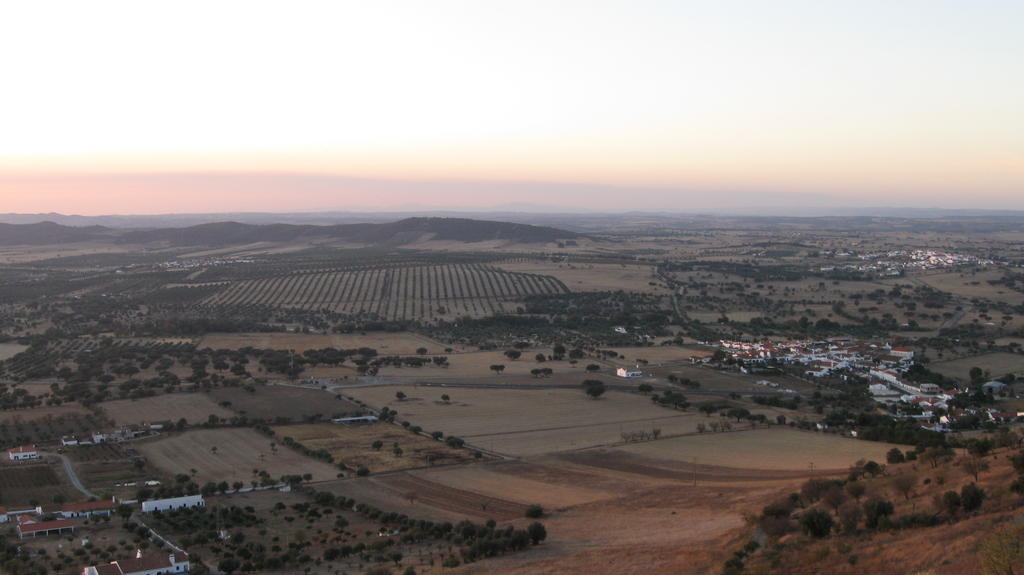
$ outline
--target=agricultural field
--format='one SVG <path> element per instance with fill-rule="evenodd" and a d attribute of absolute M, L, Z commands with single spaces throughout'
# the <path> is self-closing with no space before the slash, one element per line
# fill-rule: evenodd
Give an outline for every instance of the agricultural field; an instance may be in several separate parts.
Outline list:
<path fill-rule="evenodd" d="M 7 360 L 28 349 L 28 346 L 15 343 L 0 343 L 0 361 Z"/>
<path fill-rule="evenodd" d="M 886 454 L 894 445 L 885 443 L 859 440 L 831 434 L 797 430 L 789 428 L 773 426 L 754 430 L 723 433 L 709 433 L 649 442 L 634 443 L 599 452 L 601 459 L 620 453 L 662 460 L 690 463 L 695 457 L 699 465 L 771 471 L 801 471 L 808 470 L 842 472 L 859 459 L 873 460 L 884 463 Z"/>
<path fill-rule="evenodd" d="M 691 358 L 703 359 L 712 355 L 713 350 L 706 347 L 683 347 L 672 345 L 664 346 L 657 345 L 644 347 L 613 347 L 608 349 L 619 354 L 619 357 L 609 359 L 609 363 L 619 367 L 633 367 L 638 361 L 653 364 L 686 362 Z"/>
<path fill-rule="evenodd" d="M 203 300 L 202 305 L 211 307 L 262 306 L 317 311 L 325 310 L 340 314 L 389 320 L 415 320 L 455 319 L 462 316 L 478 317 L 513 311 L 517 302 L 530 295 L 567 293 L 569 289 L 559 280 L 551 276 L 513 272 L 482 264 L 452 264 L 448 265 L 418 265 L 335 271 L 330 270 L 239 281 Z"/>
<path fill-rule="evenodd" d="M 520 260 L 501 263 L 497 266 L 510 272 L 547 275 L 556 278 L 572 291 L 617 291 L 621 290 L 644 293 L 666 292 L 663 282 L 656 277 L 654 267 L 650 265 L 554 262 L 542 260 Z"/>
<path fill-rule="evenodd" d="M 407 431 L 401 427 L 385 423 L 348 425 L 326 423 L 318 424 L 279 426 L 273 428 L 278 438 L 291 437 L 303 445 L 314 450 L 323 449 L 332 455 L 335 463 L 343 464 L 352 469 L 364 467 L 375 473 L 417 467 L 468 462 L 473 460 L 468 450 L 451 448 L 444 443 Z M 382 447 L 378 449 L 372 447 L 375 441 L 382 441 Z M 401 454 L 393 453 L 396 444 L 403 450 Z"/>
<path fill-rule="evenodd" d="M 101 409 L 118 425 L 166 422 L 176 423 L 183 418 L 193 424 L 205 423 L 212 414 L 219 418 L 229 418 L 234 414 L 217 403 L 210 395 L 203 393 L 171 393 L 134 400 L 117 400 L 100 404 Z"/>
<path fill-rule="evenodd" d="M 992 379 L 1009 373 L 1020 374 L 1024 371 L 1024 355 L 1002 352 L 995 352 L 976 356 L 966 357 L 948 361 L 929 363 L 927 368 L 948 377 L 956 378 L 964 382 L 970 382 L 969 372 L 971 368 L 978 367 L 989 372 Z"/>
<path fill-rule="evenodd" d="M 145 481 L 154 480 L 165 481 L 167 476 L 147 463 L 144 459 L 131 457 L 125 450 L 125 446 L 121 444 L 98 444 L 72 447 L 65 450 L 65 455 L 72 460 L 76 473 L 87 488 L 102 497 L 115 496 L 119 498 L 132 499 Z"/>
<path fill-rule="evenodd" d="M 649 398 L 641 395 L 610 391 L 597 400 L 591 400 L 580 390 L 554 389 L 547 390 L 442 388 L 438 387 L 384 386 L 349 389 L 344 393 L 378 408 L 386 406 L 397 411 L 399 420 L 407 420 L 428 432 L 441 431 L 447 436 L 457 436 L 474 446 L 500 453 L 518 456 L 534 455 L 622 442 L 622 433 L 658 430 L 665 436 L 694 433 L 705 417 L 693 410 L 687 412 L 671 410 L 654 405 Z M 440 400 L 441 394 L 450 394 L 450 404 Z M 400 391 L 407 396 L 402 400 L 396 399 L 395 394 Z"/>
<path fill-rule="evenodd" d="M 923 274 L 919 276 L 921 281 L 939 290 L 951 293 L 967 299 L 980 298 L 1016 305 L 1024 305 L 1024 293 L 1012 290 L 1004 285 L 995 285 L 989 282 L 1002 279 L 1004 274 L 1000 269 L 988 269 L 981 271 L 956 272 Z"/>
<path fill-rule="evenodd" d="M 85 435 L 109 425 L 109 420 L 76 404 L 65 404 L 58 406 L 41 407 L 28 410 L 16 410 L 0 411 L 0 446 L 11 446 L 19 444 L 57 442 L 64 435 Z"/>
<path fill-rule="evenodd" d="M 268 332 L 264 333 L 214 333 L 206 335 L 197 344 L 197 348 L 226 349 L 236 350 L 248 347 L 260 349 L 292 350 L 299 353 L 312 349 L 334 348 L 339 349 L 356 349 L 364 347 L 374 349 L 381 355 L 410 355 L 417 354 L 420 348 L 426 348 L 429 354 L 448 354 L 465 351 L 461 346 L 441 343 L 422 335 L 409 332 L 372 332 L 360 334 L 312 334 Z M 445 352 L 450 347 L 453 352 Z"/>
<path fill-rule="evenodd" d="M 82 495 L 71 486 L 59 464 L 40 461 L 16 463 L 5 461 L 0 464 L 0 504 L 13 509 L 31 507 L 34 501 L 38 504 L 51 502 L 62 497 L 67 501 L 76 501 L 82 499 Z"/>
<path fill-rule="evenodd" d="M 209 481 L 248 482 L 257 478 L 253 470 L 264 470 L 273 478 L 289 475 L 311 473 L 315 482 L 335 478 L 339 472 L 335 467 L 305 456 L 250 428 L 221 428 L 215 429 L 191 431 L 162 438 L 138 442 L 133 445 L 155 467 L 168 474 L 189 473 L 194 469 L 196 481 L 201 484 Z"/>
<path fill-rule="evenodd" d="M 246 388 L 238 387 L 227 387 L 215 389 L 210 392 L 210 397 L 240 415 L 244 415 L 252 419 L 260 419 L 270 421 L 300 421 L 310 419 L 324 419 L 356 414 L 361 408 L 337 395 L 329 393 L 319 388 L 302 388 L 290 386 L 268 385 L 257 385 Z"/>

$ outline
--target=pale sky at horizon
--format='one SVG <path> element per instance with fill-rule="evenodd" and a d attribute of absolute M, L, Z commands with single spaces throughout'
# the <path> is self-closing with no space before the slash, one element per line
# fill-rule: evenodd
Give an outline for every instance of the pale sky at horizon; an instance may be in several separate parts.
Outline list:
<path fill-rule="evenodd" d="M 5 3 L 0 9 L 0 212 L 143 213 L 387 208 L 415 203 L 440 208 L 483 208 L 517 202 L 614 208 L 626 201 L 643 209 L 678 209 L 763 197 L 846 206 L 874 205 L 1024 209 L 1024 76 L 1019 71 L 1024 49 L 1024 1 L 666 1 L 194 2 L 97 2 Z"/>

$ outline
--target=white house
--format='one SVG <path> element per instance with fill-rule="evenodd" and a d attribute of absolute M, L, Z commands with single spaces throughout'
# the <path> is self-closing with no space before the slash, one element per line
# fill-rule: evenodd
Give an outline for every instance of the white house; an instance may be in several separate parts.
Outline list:
<path fill-rule="evenodd" d="M 619 377 L 628 378 L 639 377 L 643 375 L 642 371 L 632 371 L 625 368 L 618 368 L 615 374 Z"/>
<path fill-rule="evenodd" d="M 202 495 L 193 495 L 189 496 L 145 501 L 142 504 L 142 513 L 189 508 L 205 507 L 205 503 Z"/>
<path fill-rule="evenodd" d="M 39 457 L 36 447 L 33 445 L 29 446 L 21 446 L 9 449 L 8 454 L 11 461 L 16 461 L 32 459 L 38 459 Z"/>
<path fill-rule="evenodd" d="M 52 513 L 62 518 L 66 519 L 82 517 L 87 517 L 95 515 L 111 515 L 116 509 L 118 505 L 117 501 L 113 499 L 107 500 L 91 501 L 85 502 L 64 504 Z M 40 506 L 36 508 L 37 514 L 41 515 L 49 510 Z"/>
<path fill-rule="evenodd" d="M 163 575 L 188 572 L 190 567 L 188 554 L 183 552 L 173 552 L 165 554 L 158 554 L 143 556 L 140 549 L 135 558 L 115 561 L 107 564 L 87 567 L 83 569 L 82 575 Z"/>
<path fill-rule="evenodd" d="M 74 436 L 63 436 L 61 440 L 61 444 L 66 447 L 69 446 L 75 446 L 79 445 L 79 440 Z"/>

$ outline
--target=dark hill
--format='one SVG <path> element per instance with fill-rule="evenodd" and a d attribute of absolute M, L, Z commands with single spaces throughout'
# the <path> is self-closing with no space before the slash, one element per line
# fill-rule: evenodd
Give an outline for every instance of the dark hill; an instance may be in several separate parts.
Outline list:
<path fill-rule="evenodd" d="M 415 217 L 388 223 L 370 223 L 327 226 L 279 224 L 269 225 L 255 225 L 232 222 L 213 223 L 178 229 L 162 229 L 128 232 L 121 235 L 119 241 L 125 243 L 167 242 L 176 245 L 225 245 L 261 242 L 285 242 L 303 239 L 337 239 L 369 244 L 401 245 L 425 238 L 466 242 L 478 242 L 492 240 L 504 240 L 523 243 L 542 243 L 578 237 L 577 233 L 547 227 L 513 223 L 455 218 Z"/>
<path fill-rule="evenodd" d="M 0 245 L 47 245 L 104 240 L 109 240 L 115 235 L 114 231 L 100 226 L 78 227 L 65 226 L 51 222 L 41 222 L 30 224 L 0 224 Z"/>

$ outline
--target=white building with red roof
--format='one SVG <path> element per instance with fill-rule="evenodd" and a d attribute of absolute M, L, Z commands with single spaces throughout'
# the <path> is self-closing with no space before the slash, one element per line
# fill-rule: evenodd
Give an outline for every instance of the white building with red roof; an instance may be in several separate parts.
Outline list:
<path fill-rule="evenodd" d="M 115 561 L 106 564 L 87 567 L 82 570 L 82 575 L 163 575 L 187 573 L 190 567 L 188 554 L 180 551 L 163 554 L 155 554 L 143 556 L 140 549 L 134 558 Z"/>
<path fill-rule="evenodd" d="M 45 536 L 55 534 L 74 533 L 74 525 L 70 520 L 64 519 L 49 521 L 38 521 L 27 516 L 23 515 L 18 517 L 18 521 L 16 528 L 19 538 Z"/>
<path fill-rule="evenodd" d="M 35 445 L 28 445 L 26 446 L 19 446 L 8 450 L 8 454 L 11 461 L 18 461 L 32 459 L 38 459 L 39 457 L 38 452 Z"/>

